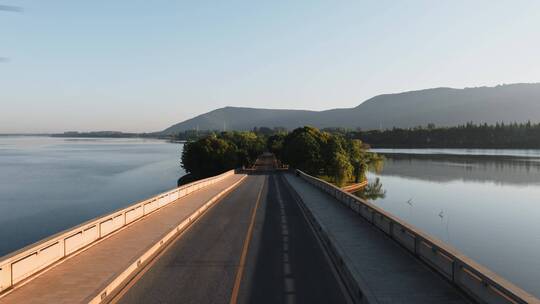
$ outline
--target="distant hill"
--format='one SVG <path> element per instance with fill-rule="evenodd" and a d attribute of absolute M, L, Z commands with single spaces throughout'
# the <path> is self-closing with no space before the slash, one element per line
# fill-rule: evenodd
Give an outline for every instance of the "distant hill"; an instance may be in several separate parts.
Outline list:
<path fill-rule="evenodd" d="M 533 122 L 540 122 L 540 83 L 534 84 L 515 84 L 492 87 L 483 87 L 459 89 L 445 88 L 437 88 L 393 94 L 387 94 L 376 96 L 353 108 L 320 111 L 264 109 L 231 107 L 220 108 L 174 125 L 161 132 L 163 134 L 172 134 L 191 129 L 208 130 L 248 130 L 254 127 L 283 127 L 290 129 L 305 125 L 309 125 L 321 128 L 330 127 L 360 128 L 365 130 L 372 129 L 399 127 L 413 127 L 433 123 L 439 126 L 453 126 L 469 122 L 493 124 L 497 122 L 525 122 L 529 120 Z"/>

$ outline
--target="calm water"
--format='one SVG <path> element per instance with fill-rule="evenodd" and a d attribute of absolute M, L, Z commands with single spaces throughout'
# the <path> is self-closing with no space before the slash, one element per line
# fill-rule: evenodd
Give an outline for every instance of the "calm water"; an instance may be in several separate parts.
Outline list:
<path fill-rule="evenodd" d="M 107 213 L 176 186 L 176 181 L 182 174 L 179 164 L 181 145 L 157 140 L 131 139 L 98 139 L 31 137 L 0 137 L 0 256 L 25 246 L 38 240 L 93 218 Z"/>
<path fill-rule="evenodd" d="M 540 296 L 540 200 L 540 150 L 395 149 L 381 149 L 387 156 L 383 172 L 369 176 L 372 186 L 367 194 L 376 204 L 434 236 L 452 245 L 467 255 L 533 294 Z M 174 187 L 177 178 L 183 174 L 179 166 L 181 145 L 155 140 L 129 139 L 80 139 L 37 137 L 0 137 L 0 234 L 0 256 L 67 228 Z M 378 177 L 379 185 L 373 187 Z"/>
<path fill-rule="evenodd" d="M 387 158 L 383 171 L 378 174 L 370 174 L 369 179 L 373 185 L 379 178 L 379 187 L 371 187 L 371 192 L 366 194 L 374 203 L 434 236 L 450 244 L 468 256 L 533 294 L 540 297 L 540 150 L 504 150 L 426 149 L 398 150 L 381 149 L 376 151 L 385 153 Z"/>

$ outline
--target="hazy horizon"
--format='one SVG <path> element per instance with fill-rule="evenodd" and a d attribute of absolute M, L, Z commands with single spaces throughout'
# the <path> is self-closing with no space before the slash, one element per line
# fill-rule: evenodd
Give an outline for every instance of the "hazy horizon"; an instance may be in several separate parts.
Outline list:
<path fill-rule="evenodd" d="M 175 123 L 224 106 L 317 110 L 354 107 L 375 95 L 441 87 L 464 88 L 516 83 L 534 83 L 540 80 L 540 42 L 535 36 L 540 24 L 540 1 L 455 1 L 444 3 L 412 1 L 407 4 L 387 2 L 304 2 L 255 3 L 238 1 L 208 4 L 161 1 L 149 3 L 128 1 L 79 3 L 61 0 L 49 2 L 29 0 L 20 3 L 23 12 L 0 11 L 0 32 L 3 42 L 0 48 L 0 77 L 1 89 L 0 133 L 52 133 L 56 132 L 110 130 L 129 132 L 149 132 L 162 130 Z"/>

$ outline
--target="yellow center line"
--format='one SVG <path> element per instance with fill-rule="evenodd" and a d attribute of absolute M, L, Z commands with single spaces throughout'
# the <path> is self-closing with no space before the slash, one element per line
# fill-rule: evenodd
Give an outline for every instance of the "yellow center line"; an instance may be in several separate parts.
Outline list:
<path fill-rule="evenodd" d="M 264 185 L 264 181 L 259 191 L 256 203 L 252 213 L 250 224 L 244 240 L 242 251 L 240 259 L 235 278 L 235 281 L 230 301 L 229 304 L 236 304 L 238 300 L 238 296 L 242 278 L 243 276 L 245 266 L 245 262 L 247 255 L 252 236 L 257 210 L 259 206 L 260 200 Z"/>

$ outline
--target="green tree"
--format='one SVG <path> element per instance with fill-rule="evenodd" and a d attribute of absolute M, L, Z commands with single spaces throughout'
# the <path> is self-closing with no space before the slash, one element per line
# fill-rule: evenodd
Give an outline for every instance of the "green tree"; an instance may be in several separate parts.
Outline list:
<path fill-rule="evenodd" d="M 201 178 L 218 174 L 237 167 L 238 163 L 238 150 L 235 144 L 229 141 L 219 138 L 213 135 L 194 141 L 187 142 L 184 146 L 181 159 L 182 159 L 182 166 L 186 171 L 197 178 Z"/>
<path fill-rule="evenodd" d="M 325 141 L 325 136 L 317 129 L 305 126 L 307 127 L 295 129 L 285 137 L 283 144 L 282 155 L 282 160 L 294 168 L 299 169 L 309 174 L 318 175 L 323 168 L 324 163 L 321 151 L 321 143 Z"/>
<path fill-rule="evenodd" d="M 286 135 L 286 133 L 281 132 L 276 134 L 275 134 L 268 137 L 267 142 L 267 150 L 274 154 L 278 159 L 282 159 L 283 146 Z"/>
<path fill-rule="evenodd" d="M 306 127 L 295 129 L 284 137 L 282 141 L 277 137 L 270 137 L 268 143 L 270 151 L 279 151 L 278 158 L 290 166 L 301 170 L 311 175 L 326 176 L 338 185 L 342 185 L 352 180 L 353 175 L 357 182 L 365 178 L 365 174 L 368 169 L 377 168 L 382 162 L 382 158 L 376 154 L 367 152 L 369 147 L 363 144 L 360 140 L 354 139 L 342 129 L 328 129 L 334 133 L 322 132 L 315 128 L 306 126 Z"/>
<path fill-rule="evenodd" d="M 333 154 L 331 159 L 329 163 L 329 175 L 333 177 L 335 182 L 338 186 L 342 186 L 351 179 L 353 172 L 353 168 L 345 151 L 340 151 Z"/>
<path fill-rule="evenodd" d="M 341 186 L 350 181 L 354 175 L 357 182 L 365 178 L 366 170 L 377 168 L 383 159 L 376 154 L 368 152 L 368 146 L 352 136 L 344 130 L 338 129 L 336 133 L 323 132 L 315 128 L 307 126 L 302 128 L 298 128 L 287 134 L 282 131 L 278 131 L 270 136 L 264 135 L 271 129 L 256 129 L 257 132 L 223 132 L 218 135 L 214 133 L 187 142 L 182 153 L 182 167 L 190 174 L 181 180 L 186 181 L 218 174 L 231 169 L 243 166 L 250 167 L 264 151 L 272 151 L 281 162 L 312 175 L 329 177 L 332 181 Z"/>
<path fill-rule="evenodd" d="M 324 168 L 325 174 L 333 178 L 336 183 L 341 186 L 342 185 L 351 179 L 353 171 L 353 167 L 350 161 L 349 154 L 347 150 L 347 142 L 341 134 L 332 134 L 334 135 L 326 134 L 327 139 L 322 149 L 323 153 Z"/>
<path fill-rule="evenodd" d="M 353 173 L 356 183 L 360 182 L 364 178 L 367 168 L 366 154 L 366 150 L 363 145 L 362 141 L 357 139 L 352 139 L 348 141 L 348 150 L 350 161 L 353 167 Z"/>
<path fill-rule="evenodd" d="M 350 132 L 347 135 L 348 137 L 360 139 L 376 147 L 415 148 L 425 148 L 429 147 L 440 148 L 540 148 L 540 124 L 534 124 L 529 121 L 522 123 L 509 123 L 499 122 L 493 125 L 488 125 L 487 123 L 477 124 L 470 122 L 464 125 L 453 127 L 437 127 L 432 124 L 426 127 L 404 128 L 395 128 L 388 130 L 381 131 L 377 130 Z"/>
<path fill-rule="evenodd" d="M 237 149 L 239 164 L 239 166 L 244 166 L 248 167 L 253 165 L 259 155 L 263 153 L 266 147 L 266 142 L 262 136 L 257 136 L 257 134 L 253 132 L 223 132 L 219 137 L 235 144 L 238 150 Z"/>

